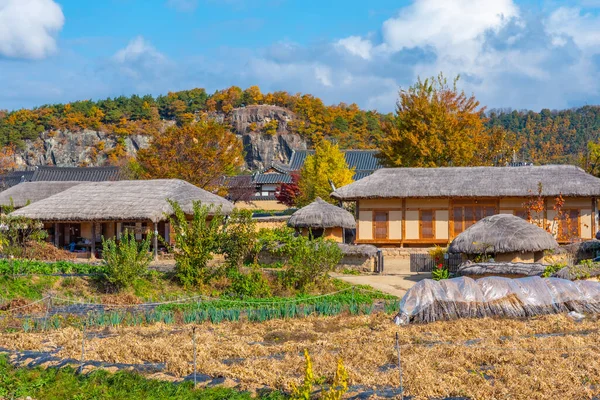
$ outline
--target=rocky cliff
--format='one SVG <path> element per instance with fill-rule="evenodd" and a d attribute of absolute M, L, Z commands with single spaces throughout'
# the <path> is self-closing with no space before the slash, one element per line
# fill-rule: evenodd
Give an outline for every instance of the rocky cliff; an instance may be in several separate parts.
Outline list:
<path fill-rule="evenodd" d="M 74 166 L 101 166 L 107 164 L 108 157 L 120 141 L 128 155 L 135 156 L 138 150 L 149 145 L 150 137 L 142 135 L 131 135 L 121 139 L 110 133 L 100 131 L 86 130 L 76 132 L 66 131 L 42 132 L 38 139 L 27 141 L 24 148 L 17 153 L 15 161 L 20 168 L 39 165 Z M 217 114 L 211 115 L 211 117 L 231 125 L 234 132 L 243 141 L 247 168 L 253 170 L 258 170 L 268 166 L 274 161 L 287 162 L 293 149 L 306 149 L 307 142 L 294 132 L 289 124 L 297 118 L 290 110 L 275 106 L 260 105 L 234 109 L 229 115 Z M 173 122 L 165 122 L 166 126 Z"/>

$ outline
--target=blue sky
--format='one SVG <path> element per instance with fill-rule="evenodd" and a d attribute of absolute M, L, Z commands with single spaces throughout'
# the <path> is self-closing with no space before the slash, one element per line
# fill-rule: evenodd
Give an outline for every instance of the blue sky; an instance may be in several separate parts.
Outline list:
<path fill-rule="evenodd" d="M 416 79 L 444 72 L 448 76 L 462 75 L 459 86 L 490 108 L 534 109 L 563 108 L 600 103 L 600 0 L 560 1 L 522 0 L 376 0 L 370 1 L 308 0 L 0 0 L 0 109 L 10 109 L 83 99 L 96 99 L 125 94 L 156 94 L 202 86 L 210 92 L 233 85 L 245 87 L 256 84 L 264 91 L 282 90 L 315 94 L 328 103 L 355 102 L 362 107 L 386 112 L 393 111 L 399 88 L 412 84 Z"/>

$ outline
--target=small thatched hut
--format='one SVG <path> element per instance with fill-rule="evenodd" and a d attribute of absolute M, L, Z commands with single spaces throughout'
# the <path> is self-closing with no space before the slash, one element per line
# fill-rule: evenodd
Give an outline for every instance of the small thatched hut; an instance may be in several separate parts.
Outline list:
<path fill-rule="evenodd" d="M 319 197 L 313 202 L 297 211 L 288 219 L 288 226 L 289 226 L 301 231 L 304 235 L 309 233 L 314 237 L 323 237 L 334 240 L 338 242 L 344 242 L 344 233 L 345 229 L 355 229 L 356 223 L 352 214 L 342 208 L 326 202 Z"/>
<path fill-rule="evenodd" d="M 449 252 L 470 255 L 484 254 L 494 256 L 495 261 L 502 262 L 538 262 L 543 258 L 545 250 L 552 250 L 558 248 L 558 244 L 552 235 L 536 225 L 531 224 L 519 217 L 507 214 L 500 214 L 483 218 L 460 234 L 452 241 L 449 247 Z"/>
<path fill-rule="evenodd" d="M 172 179 L 160 180 L 114 181 L 81 183 L 68 189 L 15 211 L 11 215 L 22 216 L 42 221 L 47 227 L 56 246 L 61 247 L 74 242 L 79 246 L 90 249 L 94 255 L 95 244 L 101 238 L 119 237 L 123 231 L 134 231 L 139 239 L 151 231 L 158 233 L 169 243 L 170 229 L 167 219 L 173 211 L 168 199 L 177 202 L 185 213 L 192 214 L 193 201 L 198 201 L 215 209 L 220 208 L 222 214 L 229 214 L 233 209 L 233 204 L 223 198 L 208 192 L 182 180 Z"/>
<path fill-rule="evenodd" d="M 8 206 L 16 208 L 20 208 L 25 206 L 47 198 L 82 183 L 77 181 L 39 181 L 35 182 L 23 182 L 11 187 L 8 189 L 0 192 L 0 207 L 4 208 Z"/>

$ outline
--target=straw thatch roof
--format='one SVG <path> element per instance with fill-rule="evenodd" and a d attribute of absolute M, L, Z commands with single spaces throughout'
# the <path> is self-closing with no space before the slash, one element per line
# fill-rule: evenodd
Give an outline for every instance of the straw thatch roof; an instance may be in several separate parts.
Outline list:
<path fill-rule="evenodd" d="M 29 203 L 31 204 L 44 199 L 68 189 L 74 186 L 83 183 L 70 181 L 66 182 L 55 182 L 44 181 L 40 182 L 24 182 L 16 185 L 0 193 L 0 206 L 8 206 L 12 204 L 15 208 L 23 207 Z"/>
<path fill-rule="evenodd" d="M 376 256 L 378 250 L 376 246 L 370 245 L 353 245 L 341 243 L 338 243 L 338 246 L 342 252 L 344 256 L 367 257 L 372 257 Z"/>
<path fill-rule="evenodd" d="M 495 275 L 512 275 L 535 276 L 540 276 L 545 270 L 546 266 L 539 263 L 513 263 L 509 262 L 507 263 L 465 263 L 460 266 L 457 271 L 457 276 Z"/>
<path fill-rule="evenodd" d="M 508 214 L 500 214 L 484 218 L 468 228 L 454 239 L 449 247 L 449 252 L 471 254 L 494 253 L 534 252 L 557 248 L 558 244 L 552 235 L 536 225 L 531 224 L 521 218 Z"/>
<path fill-rule="evenodd" d="M 319 229 L 339 227 L 350 229 L 356 228 L 356 223 L 352 214 L 342 208 L 326 202 L 319 197 L 313 202 L 297 211 L 288 219 L 288 226 L 296 228 L 306 228 Z"/>
<path fill-rule="evenodd" d="M 342 200 L 353 200 L 375 198 L 443 197 L 494 197 L 527 196 L 533 193 L 537 193 L 538 185 L 541 181 L 544 196 L 596 196 L 600 195 L 600 179 L 588 174 L 578 167 L 566 165 L 551 165 L 549 166 L 500 167 L 458 167 L 436 168 L 386 168 L 375 171 L 372 175 L 338 189 L 331 194 L 334 198 Z"/>
<path fill-rule="evenodd" d="M 182 180 L 171 179 L 161 180 L 115 181 L 82 183 L 55 195 L 39 201 L 12 213 L 12 215 L 23 216 L 44 221 L 118 221 L 149 220 L 155 222 L 166 219 L 165 214 L 172 214 L 172 209 L 167 200 L 169 199 L 178 202 L 186 213 L 192 213 L 192 201 L 200 201 L 202 204 L 221 208 L 221 213 L 228 214 L 233 210 L 233 204 L 221 197 L 210 193 Z"/>

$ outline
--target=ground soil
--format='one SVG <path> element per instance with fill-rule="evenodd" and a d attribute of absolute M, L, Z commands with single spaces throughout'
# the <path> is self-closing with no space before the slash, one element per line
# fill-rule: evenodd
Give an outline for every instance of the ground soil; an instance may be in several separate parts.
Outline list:
<path fill-rule="evenodd" d="M 380 313 L 366 316 L 311 317 L 291 320 L 274 320 L 263 323 L 242 322 L 198 325 L 196 331 L 199 373 L 215 377 L 220 376 L 247 389 L 266 387 L 288 389 L 292 383 L 299 383 L 304 373 L 303 349 L 308 349 L 314 363 L 315 377 L 325 382 L 331 381 L 338 359 L 342 359 L 349 372 L 350 384 L 359 388 L 399 388 L 398 354 L 395 345 L 396 333 L 399 339 L 405 394 L 417 399 L 443 398 L 452 396 L 476 399 L 587 399 L 600 395 L 600 322 L 590 317 L 579 323 L 562 314 L 523 320 L 475 319 L 399 327 L 393 324 L 389 315 Z M 192 325 L 179 326 L 158 324 L 153 326 L 114 328 L 87 332 L 85 360 L 133 364 L 164 363 L 166 373 L 179 378 L 187 376 L 193 371 Z M 61 358 L 80 359 L 82 331 L 74 328 L 36 333 L 7 333 L 0 335 L 0 346 L 8 349 L 53 351 Z"/>

